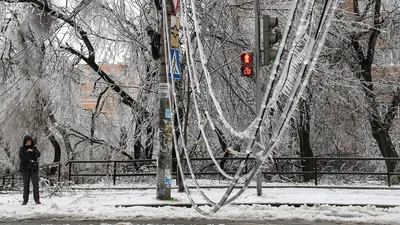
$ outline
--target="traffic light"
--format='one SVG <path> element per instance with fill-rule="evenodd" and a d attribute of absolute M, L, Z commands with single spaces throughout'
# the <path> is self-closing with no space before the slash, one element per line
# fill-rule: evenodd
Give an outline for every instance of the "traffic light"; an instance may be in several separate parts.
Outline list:
<path fill-rule="evenodd" d="M 274 62 L 277 55 L 277 49 L 272 47 L 272 45 L 273 45 L 279 41 L 279 37 L 278 36 L 272 29 L 278 25 L 278 19 L 279 18 L 268 15 L 263 15 L 263 29 L 264 49 L 264 65 L 269 65 Z"/>
<path fill-rule="evenodd" d="M 253 74 L 253 53 L 251 52 L 245 52 L 240 55 L 241 65 L 241 74 L 244 76 L 252 76 Z"/>

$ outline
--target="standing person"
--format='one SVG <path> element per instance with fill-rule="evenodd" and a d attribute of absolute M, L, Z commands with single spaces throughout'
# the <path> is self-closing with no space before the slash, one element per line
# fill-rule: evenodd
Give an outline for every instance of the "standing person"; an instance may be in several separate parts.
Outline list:
<path fill-rule="evenodd" d="M 20 166 L 20 170 L 22 174 L 24 187 L 23 192 L 23 201 L 22 205 L 27 205 L 29 198 L 29 193 L 30 179 L 32 180 L 33 188 L 33 193 L 36 204 L 41 204 L 39 197 L 39 170 L 38 159 L 41 155 L 40 153 L 34 144 L 33 138 L 30 136 L 25 136 L 23 140 L 23 146 L 19 148 Z"/>

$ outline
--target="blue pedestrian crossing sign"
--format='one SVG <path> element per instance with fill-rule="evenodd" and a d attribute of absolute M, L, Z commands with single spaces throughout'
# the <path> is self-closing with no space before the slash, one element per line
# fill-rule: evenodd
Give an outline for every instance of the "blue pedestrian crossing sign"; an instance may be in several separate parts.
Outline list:
<path fill-rule="evenodd" d="M 180 79 L 181 78 L 180 69 L 180 65 L 179 50 L 177 49 L 170 49 L 170 59 L 171 59 L 169 71 L 168 76 L 170 78 Z"/>

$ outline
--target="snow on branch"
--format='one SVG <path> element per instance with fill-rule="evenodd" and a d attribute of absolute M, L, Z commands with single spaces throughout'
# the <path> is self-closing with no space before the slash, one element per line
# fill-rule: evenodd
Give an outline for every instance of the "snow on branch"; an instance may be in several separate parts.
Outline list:
<path fill-rule="evenodd" d="M 142 107 L 138 105 L 136 100 L 134 99 L 118 85 L 116 83 L 106 72 L 101 69 L 99 65 L 95 61 L 95 51 L 93 46 L 90 40 L 89 40 L 87 32 L 72 19 L 76 13 L 75 13 L 70 16 L 65 15 L 65 14 L 52 9 L 47 3 L 47 1 L 31 0 L 0 0 L 0 2 L 17 3 L 29 3 L 38 9 L 50 15 L 63 21 L 68 24 L 72 27 L 78 32 L 88 51 L 88 56 L 86 56 L 80 52 L 77 51 L 67 44 L 67 46 L 61 46 L 61 48 L 66 50 L 84 60 L 102 79 L 106 81 L 113 90 L 118 93 L 121 98 L 123 103 L 129 107 L 132 108 L 138 107 L 145 112 L 147 112 Z M 77 6 L 81 9 L 82 7 Z"/>

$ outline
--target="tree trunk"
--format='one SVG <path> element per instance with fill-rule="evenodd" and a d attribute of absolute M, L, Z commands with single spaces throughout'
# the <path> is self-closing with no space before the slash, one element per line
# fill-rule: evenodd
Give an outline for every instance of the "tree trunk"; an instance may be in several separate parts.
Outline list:
<path fill-rule="evenodd" d="M 301 157 L 313 157 L 313 152 L 311 148 L 310 141 L 310 123 L 309 106 L 306 101 L 307 100 L 302 100 L 300 104 L 300 123 L 298 127 L 298 133 L 300 141 L 300 153 Z M 304 172 L 309 172 L 314 170 L 314 160 L 310 159 L 305 159 L 307 160 L 301 160 L 302 170 Z M 314 174 L 303 174 L 304 180 L 306 182 L 308 182 L 316 178 Z"/>
<path fill-rule="evenodd" d="M 398 153 L 395 150 L 395 148 L 392 142 L 389 134 L 387 130 L 385 129 L 380 129 L 372 126 L 372 130 L 373 136 L 377 143 L 379 147 L 379 149 L 383 157 L 399 157 Z M 397 164 L 397 161 L 386 161 L 386 164 L 389 169 L 393 173 Z"/>
<path fill-rule="evenodd" d="M 377 103 L 375 101 L 376 95 L 374 91 L 374 87 L 372 81 L 372 63 L 368 60 L 364 60 L 360 62 L 360 65 L 363 70 L 361 73 L 361 78 L 368 82 L 363 82 L 363 84 L 367 101 L 370 107 L 369 114 L 369 120 L 371 127 L 372 136 L 376 140 L 379 149 L 383 157 L 399 157 L 392 142 L 389 134 L 389 130 L 393 122 L 396 112 L 398 106 L 400 101 L 400 93 L 399 89 L 394 93 L 390 108 L 389 110 L 383 118 L 380 117 L 377 107 Z M 398 161 L 387 161 L 386 164 L 391 172 L 394 171 Z"/>
<path fill-rule="evenodd" d="M 142 123 L 142 119 L 139 117 L 137 120 L 136 124 L 135 137 L 137 140 L 135 141 L 134 148 L 134 157 L 135 159 L 139 159 L 141 156 L 141 136 L 140 138 L 141 129 L 140 127 Z"/>
<path fill-rule="evenodd" d="M 375 51 L 377 44 L 378 36 L 380 35 L 382 22 L 381 21 L 381 0 L 374 1 L 373 14 L 374 19 L 370 31 L 368 39 L 367 51 L 365 53 L 360 42 L 361 36 L 354 35 L 354 37 L 351 44 L 355 51 L 359 66 L 362 70 L 357 73 L 357 76 L 360 80 L 363 86 L 365 94 L 369 107 L 369 120 L 373 137 L 376 141 L 383 157 L 399 157 L 390 138 L 389 131 L 394 119 L 396 110 L 400 102 L 400 89 L 398 88 L 392 99 L 391 106 L 384 118 L 380 118 L 377 108 L 377 103 L 375 102 L 376 96 L 372 79 L 372 65 L 374 61 Z M 354 13 L 359 16 L 360 22 L 365 15 L 360 15 L 358 0 L 353 0 L 354 4 Z M 385 163 L 390 171 L 394 171 L 395 168 L 398 162 L 394 161 Z"/>
<path fill-rule="evenodd" d="M 230 155 L 230 153 L 231 152 L 227 151 L 228 144 L 227 146 L 226 140 L 221 130 L 220 129 L 216 127 L 215 129 L 216 129 L 215 131 L 218 137 L 218 140 L 221 146 L 221 149 L 224 153 L 223 158 L 220 162 L 220 166 L 223 170 L 226 162 L 226 160 L 225 158 L 228 158 Z"/>
<path fill-rule="evenodd" d="M 55 126 L 56 129 L 60 134 L 64 143 L 65 149 L 67 156 L 67 160 L 74 160 L 74 158 L 73 149 L 69 138 L 67 132 L 66 128 L 65 128 L 61 125 L 59 125 L 57 120 L 55 118 L 51 111 L 49 109 L 46 111 L 48 116 L 49 120 L 53 126 Z"/>
<path fill-rule="evenodd" d="M 53 162 L 60 162 L 61 156 L 61 147 L 60 145 L 53 134 L 51 132 L 47 124 L 44 127 L 44 132 L 53 146 L 54 152 L 54 157 Z M 51 167 L 50 171 L 50 175 L 52 175 L 56 174 L 57 168 L 59 167 Z"/>
<path fill-rule="evenodd" d="M 52 145 L 53 145 L 54 151 L 54 157 L 53 162 L 55 162 L 59 163 L 61 159 L 61 149 L 60 145 L 56 139 L 54 135 L 51 134 L 49 137 L 49 139 Z M 55 175 L 58 167 L 51 167 L 50 171 L 50 175 Z"/>
<path fill-rule="evenodd" d="M 153 148 L 154 132 L 154 130 L 150 123 L 147 128 L 146 130 L 147 134 L 147 137 L 145 149 L 146 158 L 149 159 L 151 159 L 153 154 Z"/>

